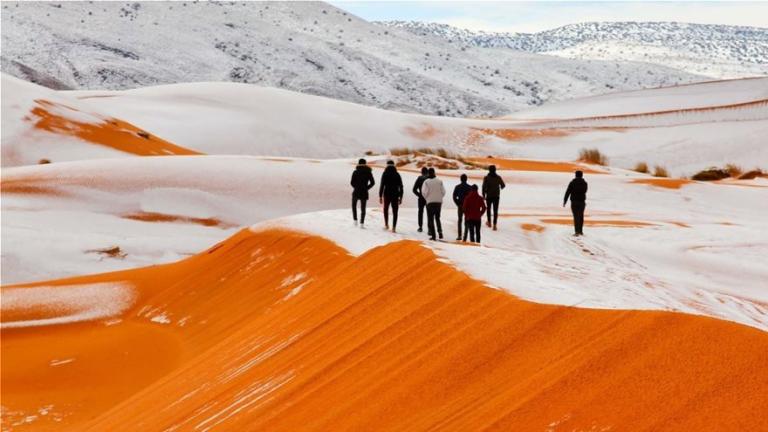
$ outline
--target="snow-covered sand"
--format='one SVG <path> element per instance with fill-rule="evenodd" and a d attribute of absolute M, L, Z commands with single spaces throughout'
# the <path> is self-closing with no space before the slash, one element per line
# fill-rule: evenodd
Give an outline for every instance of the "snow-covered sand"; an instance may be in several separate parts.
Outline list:
<path fill-rule="evenodd" d="M 578 429 L 668 424 L 691 430 L 749 428 L 761 420 L 743 414 L 766 402 L 764 356 L 768 323 L 768 219 L 768 179 L 704 182 L 659 178 L 622 169 L 635 155 L 680 170 L 711 163 L 738 162 L 766 167 L 766 147 L 760 144 L 768 121 L 764 104 L 721 107 L 749 97 L 749 91 L 725 91 L 731 85 L 763 85 L 763 80 L 721 83 L 725 97 L 702 97 L 695 111 L 645 115 L 654 95 L 640 101 L 628 117 L 567 120 L 461 120 L 402 114 L 276 90 L 232 84 L 173 85 L 126 92 L 50 93 L 3 77 L 13 94 L 7 119 L 4 86 L 3 154 L 19 155 L 2 170 L 2 243 L 3 421 L 13 428 L 95 430 L 254 428 L 295 430 L 313 418 L 312 429 L 370 429 L 387 417 L 395 430 L 413 422 L 471 430 L 495 424 L 528 431 L 565 423 Z M 437 169 L 450 193 L 463 171 L 477 184 L 486 172 L 468 163 L 496 163 L 505 181 L 498 232 L 484 227 L 481 246 L 456 243 L 455 207 L 447 196 L 443 208 L 445 242 L 432 242 L 416 230 L 415 196 L 410 191 L 425 155 L 397 157 L 406 190 L 397 233 L 385 232 L 374 186 L 365 227 L 351 223 L 349 179 L 358 157 L 366 154 L 378 183 L 390 147 L 441 147 L 473 157 L 474 162 L 452 161 L 466 169 Z M 572 237 L 569 210 L 561 205 L 565 188 L 577 168 L 584 169 L 589 186 L 585 237 Z M 576 151 L 585 145 L 601 147 L 620 166 L 598 167 L 574 162 Z M 664 91 L 664 109 L 691 97 L 690 89 Z M 54 163 L 37 165 L 35 159 L 55 150 Z M 45 96 L 50 110 L 29 119 Z M 43 117 L 61 127 L 40 130 Z M 721 388 L 722 381 L 738 382 L 738 390 Z M 631 105 L 625 94 L 613 100 Z M 510 161 L 499 156 L 529 156 Z"/>
<path fill-rule="evenodd" d="M 768 182 L 761 180 L 731 184 L 690 183 L 676 190 L 631 182 L 649 177 L 618 170 L 612 173 L 587 175 L 590 185 L 588 222 L 606 221 L 606 226 L 587 226 L 587 238 L 570 238 L 569 211 L 560 205 L 570 172 L 501 171 L 508 184 L 501 203 L 500 232 L 485 230 L 482 248 L 435 243 L 436 252 L 473 277 L 532 301 L 585 307 L 675 310 L 705 314 L 767 329 L 768 272 L 759 257 L 768 252 L 768 225 L 765 221 Z M 348 179 L 354 166 L 354 160 L 325 161 L 227 156 L 185 157 L 88 161 L 6 170 L 2 186 L 21 193 L 4 193 L 3 241 L 15 246 L 2 252 L 5 283 L 66 276 L 179 260 L 228 237 L 238 228 L 256 223 L 302 230 L 330 238 L 357 255 L 384 243 L 405 239 L 426 239 L 415 231 L 415 200 L 410 190 L 417 173 L 402 169 L 407 192 L 397 234 L 385 233 L 374 187 L 366 229 L 362 230 L 350 223 Z M 446 239 L 455 239 L 455 208 L 447 196 L 443 215 Z M 459 171 L 442 170 L 448 191 L 457 183 Z M 101 252 L 117 246 L 124 256 L 111 257 Z M 466 171 L 474 184 L 480 181 L 483 171 Z M 36 187 L 51 193 L 26 193 Z M 382 170 L 375 168 L 377 182 Z"/>

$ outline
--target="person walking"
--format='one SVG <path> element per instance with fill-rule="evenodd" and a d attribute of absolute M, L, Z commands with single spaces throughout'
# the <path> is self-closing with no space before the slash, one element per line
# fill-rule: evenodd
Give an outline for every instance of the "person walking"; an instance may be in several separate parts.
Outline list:
<path fill-rule="evenodd" d="M 487 208 L 487 227 L 493 227 L 493 231 L 497 229 L 498 211 L 501 190 L 505 188 L 505 184 L 503 180 L 496 172 L 496 166 L 491 164 L 488 168 L 488 174 L 484 177 L 482 185 L 482 197 L 486 200 Z"/>
<path fill-rule="evenodd" d="M 467 182 L 467 175 L 463 173 L 460 177 L 460 182 L 454 189 L 452 198 L 454 202 L 457 207 L 457 214 L 458 220 L 457 224 L 458 232 L 457 241 L 462 239 L 462 222 L 464 215 L 463 206 L 463 202 L 466 195 L 471 191 L 471 186 Z"/>
<path fill-rule="evenodd" d="M 424 182 L 428 177 L 428 167 L 421 167 L 421 175 L 417 179 L 414 184 L 413 189 L 413 193 L 417 196 L 418 202 L 418 232 L 423 232 L 423 219 L 424 211 L 426 206 L 426 202 L 422 195 L 421 189 Z"/>
<path fill-rule="evenodd" d="M 484 200 L 478 192 L 478 187 L 476 184 L 471 186 L 471 188 L 464 200 L 462 205 L 465 216 L 465 229 L 463 237 L 463 241 L 467 242 L 467 233 L 469 233 L 470 241 L 480 243 L 481 240 L 480 233 L 482 222 L 482 217 L 486 210 L 486 205 Z"/>
<path fill-rule="evenodd" d="M 384 207 L 384 214 L 385 228 L 389 230 L 389 207 L 392 206 L 392 232 L 396 232 L 399 205 L 402 203 L 403 193 L 403 184 L 402 179 L 395 166 L 393 161 L 389 160 L 385 169 L 381 177 L 379 192 L 379 201 Z"/>
<path fill-rule="evenodd" d="M 428 173 L 428 178 L 421 187 L 421 192 L 426 202 L 426 206 L 428 222 L 428 233 L 431 240 L 436 240 L 436 232 L 440 239 L 443 239 L 442 227 L 440 218 L 441 212 L 442 201 L 445 194 L 445 190 L 442 181 L 436 177 L 436 173 L 434 168 L 429 168 Z"/>
<path fill-rule="evenodd" d="M 575 178 L 571 180 L 564 195 L 563 206 L 564 208 L 570 197 L 574 226 L 575 236 L 579 236 L 583 235 L 584 212 L 586 205 L 586 195 L 588 188 L 588 184 L 583 178 L 583 172 L 578 169 L 575 173 Z"/>
<path fill-rule="evenodd" d="M 359 159 L 358 164 L 352 174 L 350 184 L 353 188 L 352 197 L 352 212 L 355 223 L 357 223 L 357 202 L 360 201 L 360 225 L 363 226 L 366 212 L 366 204 L 369 197 L 368 191 L 375 185 L 375 181 L 373 177 L 371 168 L 367 164 L 366 159 Z"/>

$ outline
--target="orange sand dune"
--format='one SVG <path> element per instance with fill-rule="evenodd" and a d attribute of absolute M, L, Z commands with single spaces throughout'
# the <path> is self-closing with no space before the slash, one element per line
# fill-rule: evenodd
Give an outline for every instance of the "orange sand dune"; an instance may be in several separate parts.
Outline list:
<path fill-rule="evenodd" d="M 581 170 L 585 173 L 598 174 L 605 174 L 605 172 L 594 169 L 584 165 L 566 162 L 557 162 L 530 160 L 495 158 L 467 158 L 471 161 L 488 165 L 496 165 L 498 169 L 505 170 L 533 171 L 546 172 L 567 172 L 572 173 L 577 170 Z"/>
<path fill-rule="evenodd" d="M 644 178 L 640 179 L 635 179 L 631 180 L 631 183 L 638 184 L 645 184 L 658 187 L 672 189 L 680 189 L 684 185 L 692 183 L 692 181 L 685 179 L 663 178 Z"/>
<path fill-rule="evenodd" d="M 110 147 L 128 153 L 145 156 L 160 155 L 197 155 L 201 153 L 178 146 L 141 130 L 129 123 L 117 119 L 88 114 L 100 120 L 94 123 L 75 120 L 81 112 L 75 108 L 45 100 L 40 99 L 35 101 L 37 105 L 31 112 L 35 119 L 35 128 L 61 134 L 73 135 L 86 141 Z M 71 118 L 55 113 L 62 111 L 74 114 Z"/>
<path fill-rule="evenodd" d="M 431 251 L 410 240 L 376 248 L 357 258 L 325 239 L 275 230 L 256 233 L 245 231 L 203 253 L 175 264 L 58 281 L 45 285 L 121 281 L 134 283 L 138 300 L 118 321 L 2 330 L 3 428 L 20 430 L 134 431 L 139 430 L 267 430 L 271 431 L 412 430 L 628 430 L 637 431 L 680 430 L 712 431 L 761 429 L 768 420 L 768 368 L 764 368 L 768 334 L 753 328 L 709 318 L 665 312 L 594 310 L 535 304 L 487 287 L 437 260 Z M 26 414 L 51 406 L 33 421 L 10 428 Z M 74 361 L 51 367 L 52 360 L 69 358 Z"/>
<path fill-rule="evenodd" d="M 655 224 L 641 221 L 623 220 L 602 220 L 588 219 L 588 215 L 584 222 L 584 226 L 603 227 L 623 227 L 632 228 L 643 227 L 658 226 Z M 547 218 L 545 219 L 540 219 L 543 223 L 563 225 L 572 225 L 574 221 L 570 218 Z"/>

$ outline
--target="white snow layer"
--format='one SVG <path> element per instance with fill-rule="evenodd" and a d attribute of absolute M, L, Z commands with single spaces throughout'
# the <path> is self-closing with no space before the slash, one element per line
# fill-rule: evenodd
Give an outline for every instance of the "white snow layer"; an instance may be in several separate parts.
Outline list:
<path fill-rule="evenodd" d="M 55 325 L 102 319 L 118 315 L 130 307 L 136 297 L 130 285 L 123 283 L 98 283 L 96 284 L 56 286 L 46 286 L 7 288 L 1 288 L 2 301 L 1 308 L 4 315 L 12 314 L 14 318 L 2 321 L 1 328 L 16 328 Z M 29 318 L 15 319 L 19 316 Z M 62 364 L 67 362 L 58 362 Z"/>

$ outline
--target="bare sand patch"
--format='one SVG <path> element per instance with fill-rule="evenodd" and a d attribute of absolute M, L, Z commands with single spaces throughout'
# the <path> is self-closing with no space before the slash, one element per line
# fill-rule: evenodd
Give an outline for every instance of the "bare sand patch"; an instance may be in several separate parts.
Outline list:
<path fill-rule="evenodd" d="M 631 180 L 631 183 L 636 184 L 644 184 L 663 188 L 672 189 L 679 189 L 683 186 L 694 182 L 686 179 L 660 178 L 643 178 L 641 179 L 635 179 Z"/>
<path fill-rule="evenodd" d="M 202 153 L 178 146 L 142 130 L 127 122 L 121 120 L 84 113 L 72 107 L 41 99 L 35 101 L 37 105 L 31 112 L 31 118 L 34 122 L 36 128 L 55 133 L 75 136 L 86 141 L 116 149 L 128 153 L 145 156 L 180 155 L 198 155 Z"/>
<path fill-rule="evenodd" d="M 605 174 L 605 172 L 590 167 L 585 165 L 567 162 L 556 162 L 532 160 L 497 158 L 482 158 L 476 157 L 467 159 L 475 162 L 490 165 L 496 165 L 498 169 L 503 170 L 533 171 L 544 172 L 567 172 L 572 173 L 580 169 L 583 173 L 595 174 Z"/>

